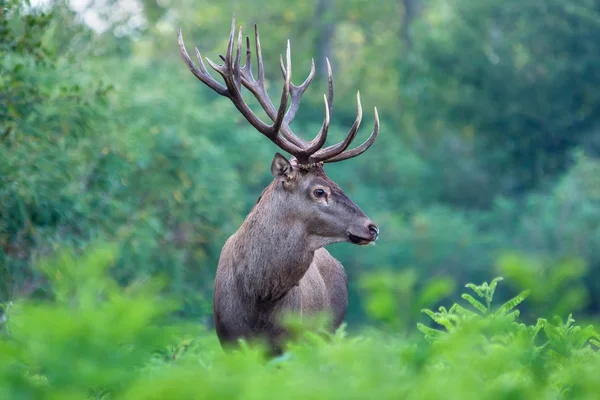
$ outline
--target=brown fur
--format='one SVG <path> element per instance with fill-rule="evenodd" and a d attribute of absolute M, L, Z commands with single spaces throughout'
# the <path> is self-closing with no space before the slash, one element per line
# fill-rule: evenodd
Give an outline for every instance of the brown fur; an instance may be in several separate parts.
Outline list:
<path fill-rule="evenodd" d="M 328 312 L 333 320 L 332 329 L 336 329 L 342 322 L 348 305 L 347 278 L 342 265 L 323 247 L 334 242 L 350 241 L 348 232 L 367 239 L 364 244 L 376 239 L 372 223 L 364 214 L 325 173 L 320 165 L 307 169 L 301 169 L 289 163 L 283 156 L 276 154 L 271 167 L 275 180 L 265 189 L 239 229 L 226 242 L 222 250 L 216 275 L 214 293 L 214 318 L 217 335 L 223 346 L 233 344 L 239 339 L 266 339 L 275 353 L 280 352 L 287 333 L 279 324 L 278 318 L 282 312 L 297 312 L 304 316 L 320 312 Z M 323 188 L 327 193 L 327 199 L 317 198 L 314 194 L 315 188 Z"/>

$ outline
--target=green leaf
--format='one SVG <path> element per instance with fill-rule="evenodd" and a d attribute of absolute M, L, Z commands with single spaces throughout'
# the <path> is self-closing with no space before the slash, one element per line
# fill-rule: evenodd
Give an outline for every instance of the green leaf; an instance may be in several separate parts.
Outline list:
<path fill-rule="evenodd" d="M 468 294 L 462 294 L 462 298 L 468 301 L 472 306 L 478 310 L 485 316 L 488 312 L 488 308 L 470 295 Z"/>
<path fill-rule="evenodd" d="M 506 302 L 497 310 L 495 314 L 499 316 L 503 316 L 513 309 L 526 299 L 530 295 L 531 291 L 529 289 L 520 293 L 516 296 Z"/>

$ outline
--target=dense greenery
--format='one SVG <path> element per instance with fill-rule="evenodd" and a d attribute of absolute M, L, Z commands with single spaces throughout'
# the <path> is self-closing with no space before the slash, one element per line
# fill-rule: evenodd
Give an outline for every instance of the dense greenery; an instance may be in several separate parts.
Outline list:
<path fill-rule="evenodd" d="M 96 246 L 84 256 L 75 259 L 63 251 L 53 260 L 40 264 L 39 269 L 51 282 L 52 301 L 20 301 L 10 306 L 0 341 L 0 397 L 8 399 L 170 399 L 269 398 L 328 399 L 332 398 L 497 399 L 595 399 L 600 388 L 597 373 L 600 367 L 599 337 L 592 327 L 578 326 L 570 315 L 565 319 L 539 319 L 533 324 L 521 322 L 518 304 L 527 298 L 527 290 L 502 305 L 494 297 L 500 278 L 481 285 L 469 284 L 463 301 L 436 312 L 424 310 L 443 330 L 418 325 L 425 334 L 408 337 L 368 329 L 359 336 L 347 336 L 343 327 L 334 334 L 324 334 L 315 326 L 296 324 L 297 339 L 290 343 L 289 351 L 278 359 L 266 360 L 259 346 L 244 346 L 232 353 L 223 354 L 214 335 L 170 320 L 169 312 L 178 306 L 160 293 L 161 281 L 139 282 L 122 290 L 117 282 L 108 277 L 107 270 L 115 265 L 115 246 Z"/>

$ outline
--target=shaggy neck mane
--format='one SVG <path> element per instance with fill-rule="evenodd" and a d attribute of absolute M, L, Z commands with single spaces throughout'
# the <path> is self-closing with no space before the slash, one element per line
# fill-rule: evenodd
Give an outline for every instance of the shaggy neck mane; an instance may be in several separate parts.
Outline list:
<path fill-rule="evenodd" d="M 240 228 L 232 239 L 236 252 L 236 266 L 235 274 L 246 295 L 262 302 L 276 301 L 282 297 L 300 281 L 309 267 L 313 259 L 315 249 L 311 249 L 305 228 L 302 222 L 293 217 L 284 203 L 286 199 L 274 189 L 275 180 L 263 192 Z M 283 231 L 280 227 L 287 227 Z"/>

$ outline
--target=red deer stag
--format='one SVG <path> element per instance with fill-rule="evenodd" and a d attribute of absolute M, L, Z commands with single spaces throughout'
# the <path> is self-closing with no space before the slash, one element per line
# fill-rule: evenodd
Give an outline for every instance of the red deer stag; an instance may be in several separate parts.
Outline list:
<path fill-rule="evenodd" d="M 343 266 L 323 247 L 336 242 L 349 242 L 359 245 L 365 245 L 377 240 L 379 229 L 344 192 L 324 173 L 323 164 L 341 161 L 360 155 L 372 145 L 378 135 L 379 123 L 376 107 L 374 130 L 365 142 L 352 150 L 347 150 L 357 133 L 362 117 L 359 93 L 357 93 L 357 117 L 344 141 L 324 148 L 333 105 L 333 84 L 331 68 L 328 61 L 328 96 L 324 96 L 325 102 L 325 117 L 321 129 L 312 141 L 306 142 L 292 132 L 290 125 L 299 107 L 301 97 L 315 76 L 314 59 L 308 77 L 299 87 L 291 83 L 291 61 L 289 39 L 287 44 L 285 65 L 280 57 L 284 82 L 280 105 L 276 110 L 265 88 L 264 71 L 258 30 L 255 24 L 255 34 L 258 78 L 252 75 L 250 40 L 246 36 L 246 61 L 244 66 L 239 65 L 243 32 L 240 28 L 237 40 L 237 50 L 234 57 L 235 14 L 234 14 L 226 55 L 220 56 L 224 63 L 219 65 L 206 58 L 210 66 L 222 76 L 226 85 L 219 84 L 208 72 L 197 49 L 198 68 L 187 54 L 179 27 L 178 40 L 181 54 L 190 71 L 202 82 L 220 95 L 228 97 L 249 123 L 281 149 L 293 156 L 290 161 L 277 152 L 270 167 L 274 179 L 264 190 L 241 226 L 225 243 L 220 256 L 214 286 L 214 321 L 217 335 L 224 349 L 241 339 L 266 339 L 273 353 L 280 353 L 287 333 L 279 318 L 283 312 L 294 312 L 304 316 L 322 312 L 329 313 L 332 318 L 331 330 L 337 329 L 345 316 L 348 302 L 347 279 Z M 242 98 L 242 85 L 254 95 L 272 122 L 267 124 L 257 117 Z M 288 109 L 288 97 L 292 98 Z"/>

